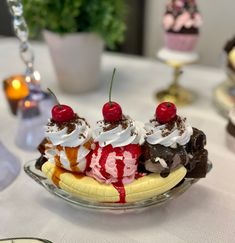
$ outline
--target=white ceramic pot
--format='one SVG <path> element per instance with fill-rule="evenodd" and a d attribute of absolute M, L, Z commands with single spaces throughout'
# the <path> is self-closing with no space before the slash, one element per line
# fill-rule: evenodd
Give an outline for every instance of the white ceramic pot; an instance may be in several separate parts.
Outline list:
<path fill-rule="evenodd" d="M 48 31 L 44 31 L 44 36 L 47 43 L 48 44 L 55 69 L 60 86 L 64 91 L 71 93 L 80 93 L 88 91 L 95 89 L 98 85 L 99 81 L 99 77 L 101 58 L 104 46 L 104 43 L 101 37 L 94 33 L 77 33 L 71 34 L 59 35 L 53 32 Z"/>

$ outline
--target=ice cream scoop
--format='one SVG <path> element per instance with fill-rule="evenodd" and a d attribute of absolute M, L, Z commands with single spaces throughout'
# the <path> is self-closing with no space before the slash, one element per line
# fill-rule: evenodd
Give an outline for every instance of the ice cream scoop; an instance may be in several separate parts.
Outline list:
<path fill-rule="evenodd" d="M 103 120 L 97 122 L 96 126 L 93 133 L 93 138 L 96 143 L 96 148 L 91 157 L 90 169 L 87 173 L 87 175 L 94 178 L 101 183 L 109 184 L 113 183 L 119 186 L 133 182 L 137 173 L 138 159 L 141 153 L 141 149 L 140 145 L 142 136 L 141 129 L 136 122 L 129 117 L 124 115 L 123 114 L 121 106 L 116 102 L 111 101 L 111 96 L 112 86 L 116 69 L 114 69 L 111 81 L 109 93 L 109 102 L 105 103 L 102 109 L 103 116 Z"/>
<path fill-rule="evenodd" d="M 141 149 L 140 145 L 142 137 L 142 131 L 140 126 L 129 117 L 124 117 L 121 121 L 114 123 L 109 123 L 102 121 L 97 122 L 96 128 L 94 129 L 94 133 L 93 138 L 96 143 L 96 148 L 92 155 L 90 167 L 91 169 L 88 173 L 88 175 L 103 183 L 109 184 L 112 183 L 117 183 L 124 184 L 131 183 L 135 178 L 137 171 L 137 162 L 139 157 L 141 153 Z"/>
<path fill-rule="evenodd" d="M 85 119 L 80 117 L 74 112 L 72 108 L 66 105 L 61 105 L 57 100 L 58 104 L 53 107 L 52 112 L 52 117 L 49 121 L 45 128 L 45 136 L 46 138 L 39 147 L 43 156 L 40 160 L 38 160 L 39 168 L 44 160 L 45 161 L 44 157 L 50 161 L 55 163 L 59 167 L 63 168 L 69 171 L 78 172 L 84 172 L 89 167 L 90 161 L 92 142 L 91 133 L 91 129 L 89 125 Z M 50 92 L 54 95 L 52 91 Z"/>

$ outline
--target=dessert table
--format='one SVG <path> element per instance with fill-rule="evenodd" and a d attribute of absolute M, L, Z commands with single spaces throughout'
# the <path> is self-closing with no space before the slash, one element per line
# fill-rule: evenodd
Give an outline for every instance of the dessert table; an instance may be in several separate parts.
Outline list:
<path fill-rule="evenodd" d="M 25 174 L 23 168 L 17 179 L 8 187 L 0 193 L 0 238 L 17 237 L 21 236 L 44 238 L 56 243 L 86 243 L 97 243 L 101 242 L 110 243 L 164 242 L 171 243 L 194 243 L 203 242 L 208 243 L 235 242 L 235 176 L 235 155 L 225 147 L 225 127 L 227 121 L 218 114 L 212 103 L 212 90 L 226 77 L 222 70 L 196 65 L 185 67 L 185 72 L 182 78 L 182 84 L 187 88 L 194 90 L 198 97 L 193 105 L 177 109 L 178 113 L 187 117 L 192 125 L 206 132 L 208 143 L 209 157 L 213 164 L 213 169 L 206 178 L 201 180 L 178 198 L 160 207 L 151 207 L 144 211 L 117 213 L 110 213 L 84 209 L 72 206 L 50 194 Z M 66 94 L 59 90 L 47 47 L 41 43 L 33 43 L 36 56 L 36 67 L 40 70 L 42 77 L 42 86 L 51 88 L 58 96 L 61 102 L 72 106 L 74 110 L 84 117 L 94 126 L 95 121 L 101 119 L 101 109 L 108 96 L 108 84 L 113 68 L 117 68 L 116 81 L 114 85 L 113 98 L 121 104 L 125 113 L 137 120 L 147 121 L 153 116 L 156 104 L 154 93 L 168 85 L 171 77 L 171 69 L 158 61 L 131 56 L 120 55 L 112 53 L 104 53 L 102 60 L 102 70 L 100 78 L 100 87 L 96 90 L 82 95 L 72 95 Z M 0 131 L 0 140 L 16 155 L 20 158 L 22 164 L 37 157 L 40 153 L 23 151 L 16 147 L 14 137 L 17 127 L 17 119 L 11 116 L 4 98 L 4 94 L 0 91 Z M 3 79 L 13 74 L 22 73 L 24 67 L 19 58 L 18 51 L 18 43 L 15 39 L 5 38 L 0 38 L 0 78 Z"/>

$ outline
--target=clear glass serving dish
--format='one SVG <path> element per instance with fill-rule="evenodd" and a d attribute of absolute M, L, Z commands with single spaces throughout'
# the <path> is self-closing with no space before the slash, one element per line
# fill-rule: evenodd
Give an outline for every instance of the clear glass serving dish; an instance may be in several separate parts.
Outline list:
<path fill-rule="evenodd" d="M 24 166 L 24 171 L 35 181 L 45 188 L 47 191 L 73 205 L 87 208 L 92 209 L 107 211 L 129 210 L 144 209 L 154 205 L 161 205 L 179 196 L 186 191 L 195 183 L 200 179 L 184 179 L 184 181 L 177 186 L 166 192 L 160 195 L 153 197 L 149 199 L 133 203 L 103 203 L 87 201 L 74 196 L 63 190 L 62 190 L 55 185 L 39 170 L 35 168 L 36 159 L 28 162 Z M 212 168 L 212 163 L 208 161 L 208 167 L 207 171 L 210 172 Z"/>

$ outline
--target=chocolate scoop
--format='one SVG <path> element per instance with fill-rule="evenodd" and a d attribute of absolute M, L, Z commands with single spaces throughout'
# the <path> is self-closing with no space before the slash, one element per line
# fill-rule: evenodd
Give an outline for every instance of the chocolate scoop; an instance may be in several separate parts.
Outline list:
<path fill-rule="evenodd" d="M 186 167 L 187 171 L 186 178 L 202 178 L 206 176 L 207 172 L 208 153 L 208 151 L 204 149 L 199 151 L 198 151 L 194 154 L 192 159 L 190 159 L 190 161 Z"/>
<path fill-rule="evenodd" d="M 195 128 L 193 128 L 193 133 L 190 139 L 190 140 L 186 146 L 186 149 L 188 153 L 192 154 L 199 150 L 205 149 L 204 148 L 206 144 L 206 138 L 205 134 L 201 131 Z"/>
<path fill-rule="evenodd" d="M 37 159 L 37 160 L 35 165 L 36 169 L 41 170 L 42 167 L 44 163 L 48 161 L 48 159 L 42 155 Z"/>
<path fill-rule="evenodd" d="M 227 42 L 224 48 L 224 50 L 227 54 L 228 53 L 232 50 L 235 45 L 235 36 Z"/>
<path fill-rule="evenodd" d="M 177 146 L 177 148 L 166 147 L 162 145 L 151 145 L 146 142 L 143 146 L 143 153 L 145 160 L 145 169 L 150 172 L 159 173 L 163 173 L 164 175 L 169 174 L 169 172 L 177 167 L 181 164 L 186 165 L 188 162 L 189 158 L 185 149 L 183 146 Z"/>
<path fill-rule="evenodd" d="M 45 154 L 46 146 L 46 145 L 48 142 L 48 141 L 45 137 L 38 146 L 37 148 L 38 150 L 41 154 Z"/>
<path fill-rule="evenodd" d="M 152 145 L 146 142 L 144 144 L 142 148 L 143 154 L 142 160 L 146 162 L 142 163 L 144 166 L 146 171 L 150 172 L 159 173 L 163 177 L 167 177 L 172 170 L 176 168 L 180 165 L 184 165 L 188 171 L 186 177 L 187 178 L 200 178 L 205 177 L 207 172 L 208 152 L 204 148 L 206 144 L 206 137 L 204 133 L 198 129 L 193 128 L 193 133 L 191 137 L 189 142 L 184 146 L 177 145 L 177 148 L 166 147 L 162 145 Z"/>
<path fill-rule="evenodd" d="M 45 137 L 40 144 L 38 146 L 38 148 L 37 148 L 41 155 L 36 161 L 35 167 L 37 168 L 35 169 L 41 170 L 42 166 L 45 162 L 47 162 L 48 159 L 45 156 L 46 145 L 48 144 L 48 141 Z"/>
<path fill-rule="evenodd" d="M 188 164 L 186 167 L 188 172 L 186 176 L 186 178 L 202 178 L 206 176 L 207 172 L 208 152 L 204 147 L 206 144 L 206 138 L 205 134 L 201 131 L 195 128 L 193 128 L 193 135 L 192 135 L 190 140 L 186 147 L 186 149 L 190 156 L 190 159 Z"/>

